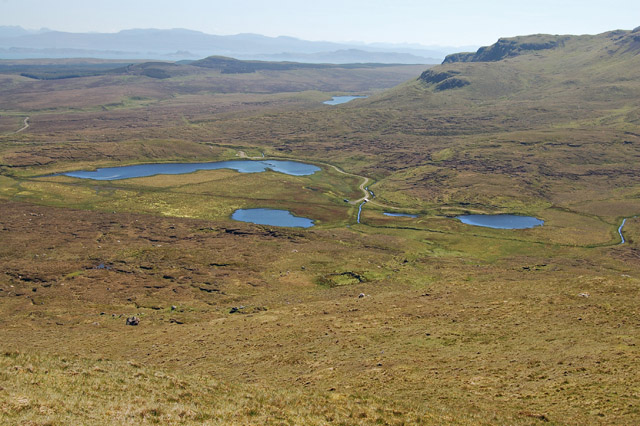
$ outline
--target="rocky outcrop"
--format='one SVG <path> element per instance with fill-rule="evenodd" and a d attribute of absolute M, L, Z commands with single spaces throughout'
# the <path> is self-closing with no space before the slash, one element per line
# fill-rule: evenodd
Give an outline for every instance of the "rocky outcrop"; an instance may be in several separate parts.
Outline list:
<path fill-rule="evenodd" d="M 611 32 L 612 38 L 619 49 L 618 51 L 624 53 L 630 52 L 636 54 L 640 51 L 640 27 L 639 27 L 630 32 L 622 32 L 622 34 L 617 34 L 617 32 Z"/>
<path fill-rule="evenodd" d="M 429 85 L 435 85 L 434 90 L 439 91 L 448 90 L 463 87 L 470 84 L 470 82 L 462 78 L 457 77 L 460 73 L 460 72 L 452 70 L 438 72 L 431 70 L 427 70 L 421 74 L 419 79 Z"/>
<path fill-rule="evenodd" d="M 507 58 L 521 55 L 528 52 L 553 49 L 564 46 L 564 44 L 571 36 L 537 35 L 531 36 L 509 38 L 500 38 L 497 43 L 490 46 L 482 47 L 475 53 L 459 53 L 448 55 L 445 59 L 443 63 L 467 62 L 496 62 Z"/>
<path fill-rule="evenodd" d="M 442 64 L 446 63 L 469 62 L 471 62 L 476 53 L 474 52 L 460 52 L 462 53 L 457 53 L 451 54 L 446 56 Z"/>
<path fill-rule="evenodd" d="M 466 86 L 470 84 L 470 82 L 464 79 L 458 78 L 450 78 L 446 80 L 435 86 L 435 91 L 441 91 L 459 88 Z"/>
<path fill-rule="evenodd" d="M 441 82 L 447 79 L 456 76 L 461 72 L 452 70 L 439 72 L 431 70 L 427 70 L 421 74 L 420 79 L 421 80 L 428 84 L 436 84 Z"/>

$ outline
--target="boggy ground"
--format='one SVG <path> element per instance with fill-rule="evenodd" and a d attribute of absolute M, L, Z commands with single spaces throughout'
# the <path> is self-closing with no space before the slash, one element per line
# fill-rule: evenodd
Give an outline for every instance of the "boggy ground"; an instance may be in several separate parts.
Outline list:
<path fill-rule="evenodd" d="M 518 255 L 517 251 L 494 260 L 475 246 L 475 237 L 470 235 L 466 253 L 437 250 L 425 235 L 341 229 L 298 231 L 236 223 L 215 224 L 199 220 L 51 208 L 10 202 L 2 205 L 1 225 L 3 272 L 0 281 L 3 396 L 1 413 L 4 422 L 61 423 L 198 423 L 337 424 L 494 423 L 529 424 L 537 422 L 631 424 L 637 417 L 638 350 L 637 319 L 638 258 L 635 244 L 610 248 L 567 249 L 562 254 L 536 249 Z M 138 327 L 125 326 L 125 318 L 136 314 L 141 320 Z M 485 249 L 498 249 L 503 242 L 481 240 Z M 632 241 L 637 233 L 633 220 L 627 232 Z"/>

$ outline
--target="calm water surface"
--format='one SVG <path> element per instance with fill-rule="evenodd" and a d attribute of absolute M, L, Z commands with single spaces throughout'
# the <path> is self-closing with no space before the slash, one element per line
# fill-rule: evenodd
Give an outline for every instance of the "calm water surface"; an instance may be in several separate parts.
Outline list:
<path fill-rule="evenodd" d="M 414 214 L 400 213 L 396 213 L 384 212 L 383 214 L 387 216 L 398 217 L 405 217 L 416 218 L 419 216 Z"/>
<path fill-rule="evenodd" d="M 351 101 L 355 99 L 363 98 L 367 98 L 369 96 L 335 96 L 331 99 L 333 100 L 324 101 L 323 103 L 329 105 L 337 105 L 346 103 Z"/>
<path fill-rule="evenodd" d="M 67 176 L 86 179 L 101 180 L 115 180 L 150 176 L 162 174 L 173 175 L 191 173 L 200 170 L 232 169 L 242 173 L 257 173 L 269 170 L 295 176 L 301 176 L 310 175 L 321 170 L 318 166 L 293 161 L 275 160 L 264 160 L 260 161 L 246 160 L 233 160 L 229 161 L 198 163 L 176 163 L 146 164 L 106 168 L 101 168 L 94 171 L 78 171 L 61 173 Z"/>
<path fill-rule="evenodd" d="M 241 209 L 237 210 L 232 214 L 231 218 L 238 221 L 247 222 L 256 224 L 276 226 L 308 228 L 314 226 L 314 221 L 307 218 L 294 216 L 292 213 L 286 210 L 279 210 L 264 208 L 259 208 L 255 209 Z"/>
<path fill-rule="evenodd" d="M 543 225 L 545 222 L 534 217 L 510 215 L 463 215 L 456 217 L 462 222 L 466 224 L 477 226 L 501 229 L 523 229 L 532 228 Z"/>

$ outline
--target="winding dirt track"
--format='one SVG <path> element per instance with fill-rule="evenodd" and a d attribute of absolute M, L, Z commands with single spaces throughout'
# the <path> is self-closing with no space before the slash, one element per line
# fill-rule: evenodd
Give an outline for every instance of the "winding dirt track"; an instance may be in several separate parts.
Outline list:
<path fill-rule="evenodd" d="M 28 122 L 30 118 L 31 117 L 26 117 L 24 120 L 24 126 L 15 132 L 14 133 L 16 134 L 21 132 L 29 128 L 29 124 Z"/>
<path fill-rule="evenodd" d="M 361 198 L 352 202 L 353 204 L 357 204 L 364 201 L 369 202 L 370 193 L 366 188 L 371 180 L 370 178 L 346 172 L 334 165 L 326 163 L 318 163 L 321 164 L 326 165 L 333 168 L 338 172 L 345 175 L 352 176 L 363 179 L 363 181 L 358 188 L 363 192 L 364 196 Z"/>
<path fill-rule="evenodd" d="M 347 172 L 332 164 L 321 162 L 313 161 L 313 164 L 318 164 L 333 168 L 337 172 L 348 176 L 352 176 L 363 180 L 359 187 L 359 188 L 363 193 L 363 197 L 354 201 L 349 202 L 356 205 L 363 202 L 374 204 L 384 208 L 397 210 L 401 208 L 393 206 L 391 206 L 370 200 L 371 195 L 367 188 L 372 181 L 371 178 Z M 240 158 L 254 160 L 267 160 L 263 152 L 261 157 L 248 157 L 244 151 L 238 151 L 236 155 Z M 294 158 L 290 158 L 276 157 L 275 159 L 296 161 L 300 161 L 300 159 Z"/>
<path fill-rule="evenodd" d="M 357 200 L 350 202 L 353 204 L 357 204 L 363 201 L 369 201 L 370 192 L 366 188 L 371 180 L 371 179 L 367 177 L 346 172 L 334 165 L 327 163 L 314 161 L 313 164 L 319 164 L 327 166 L 332 168 L 338 172 L 342 174 L 359 178 L 363 179 L 363 181 L 358 188 L 363 192 L 364 196 Z M 263 153 L 261 157 L 248 157 L 244 151 L 238 151 L 237 156 L 240 158 L 252 160 L 267 160 L 270 158 L 266 158 Z M 286 158 L 278 157 L 273 159 L 282 160 L 300 161 L 299 159 L 291 158 Z"/>

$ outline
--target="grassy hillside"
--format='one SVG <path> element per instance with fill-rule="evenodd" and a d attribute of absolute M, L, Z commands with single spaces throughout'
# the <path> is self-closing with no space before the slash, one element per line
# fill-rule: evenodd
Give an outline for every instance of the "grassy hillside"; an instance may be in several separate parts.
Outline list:
<path fill-rule="evenodd" d="M 269 70 L 233 74 L 191 65 L 190 75 L 172 74 L 173 65 L 134 64 L 127 73 L 40 82 L 11 73 L 0 76 L 0 366 L 0 423 L 51 424 L 504 424 L 636 424 L 640 421 L 638 311 L 640 216 L 640 87 L 638 31 L 617 31 L 594 36 L 531 36 L 506 39 L 472 54 L 460 54 L 429 70 L 411 67 Z M 102 182 L 47 175 L 61 171 L 150 162 L 218 160 L 262 156 L 316 162 L 322 171 L 302 178 L 274 173 L 244 175 L 227 170 Z M 316 220 L 317 226 L 305 230 L 246 224 L 229 219 L 230 212 L 240 207 L 279 207 Z M 526 214 L 545 220 L 543 227 L 518 231 L 464 226 L 454 216 L 466 212 Z M 356 224 L 357 205 L 343 201 L 361 198 L 365 184 L 375 193 Z M 343 105 L 323 105 L 330 96 L 347 93 L 371 95 Z M 413 212 L 418 218 L 384 216 L 384 212 Z M 167 79 L 143 75 L 148 69 L 164 70 Z M 141 320 L 135 328 L 124 323 L 131 315 Z M 625 217 L 624 243 L 617 230 Z"/>
<path fill-rule="evenodd" d="M 493 211 L 531 212 L 552 206 L 585 214 L 595 214 L 607 221 L 617 221 L 619 216 L 635 214 L 638 210 L 634 177 L 638 175 L 637 156 L 640 81 L 638 75 L 637 32 L 613 32 L 595 36 L 561 37 L 564 46 L 540 50 L 524 50 L 517 55 L 499 61 L 446 63 L 428 70 L 418 79 L 348 107 L 333 110 L 294 112 L 251 119 L 237 118 L 220 123 L 210 123 L 220 141 L 230 139 L 242 129 L 243 140 L 281 154 L 327 159 L 379 180 L 373 187 L 381 201 L 418 209 L 431 209 L 445 206 Z M 534 44 L 541 36 L 517 39 L 523 45 Z M 461 87 L 443 88 L 453 80 L 466 82 Z M 602 209 L 603 204 L 629 206 L 625 208 Z"/>

